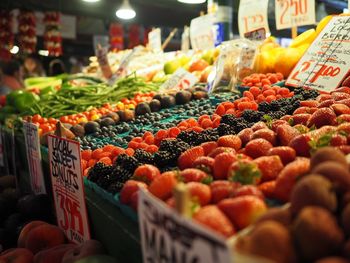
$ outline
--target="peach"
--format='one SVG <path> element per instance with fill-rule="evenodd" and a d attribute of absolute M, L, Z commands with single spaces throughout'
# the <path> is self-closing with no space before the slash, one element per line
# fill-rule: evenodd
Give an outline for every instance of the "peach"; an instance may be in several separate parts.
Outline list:
<path fill-rule="evenodd" d="M 74 248 L 78 246 L 74 244 L 63 244 L 38 252 L 34 257 L 34 263 L 61 263 L 64 256 L 67 252 L 74 249 Z"/>
<path fill-rule="evenodd" d="M 26 240 L 25 245 L 26 248 L 32 251 L 34 255 L 40 251 L 43 250 L 59 245 L 64 244 L 65 242 L 65 235 L 63 231 L 58 227 L 53 225 L 45 224 L 38 226 L 29 232 L 28 237 Z"/>
<path fill-rule="evenodd" d="M 14 249 L 10 249 L 3 252 L 0 256 L 0 262 L 3 263 L 32 263 L 33 261 L 33 255 L 31 251 L 27 249 L 23 248 L 18 248 Z"/>
<path fill-rule="evenodd" d="M 25 247 L 25 243 L 29 233 L 30 233 L 30 231 L 39 226 L 47 223 L 43 221 L 32 221 L 24 226 L 20 233 L 18 240 L 17 245 L 19 248 L 23 248 Z"/>

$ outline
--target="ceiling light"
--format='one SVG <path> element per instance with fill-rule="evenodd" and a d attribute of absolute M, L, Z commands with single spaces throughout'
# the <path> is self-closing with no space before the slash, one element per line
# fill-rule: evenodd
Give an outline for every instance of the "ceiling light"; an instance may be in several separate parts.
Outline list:
<path fill-rule="evenodd" d="M 201 4 L 206 2 L 206 0 L 176 0 L 179 2 L 189 4 Z"/>
<path fill-rule="evenodd" d="M 98 2 L 101 0 L 81 0 L 85 2 L 92 3 Z"/>
<path fill-rule="evenodd" d="M 48 56 L 49 55 L 49 51 L 47 50 L 39 50 L 38 53 L 39 55 L 44 56 Z"/>
<path fill-rule="evenodd" d="M 15 45 L 11 48 L 10 53 L 13 54 L 17 54 L 19 51 L 19 47 Z"/>
<path fill-rule="evenodd" d="M 136 12 L 134 10 L 131 6 L 128 0 L 123 0 L 123 2 L 122 4 L 116 12 L 116 16 L 121 19 L 128 20 L 134 18 L 136 16 Z"/>

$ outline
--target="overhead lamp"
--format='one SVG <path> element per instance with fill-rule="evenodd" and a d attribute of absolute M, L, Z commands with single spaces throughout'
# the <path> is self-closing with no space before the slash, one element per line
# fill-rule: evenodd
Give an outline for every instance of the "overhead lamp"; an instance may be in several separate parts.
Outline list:
<path fill-rule="evenodd" d="M 179 2 L 189 4 L 201 4 L 206 2 L 206 0 L 176 0 Z"/>
<path fill-rule="evenodd" d="M 11 48 L 10 53 L 13 54 L 17 54 L 19 51 L 19 47 L 15 45 Z"/>
<path fill-rule="evenodd" d="M 128 20 L 134 18 L 136 16 L 136 12 L 135 11 L 131 6 L 129 2 L 129 0 L 123 0 L 123 2 L 122 4 L 116 12 L 116 16 L 121 19 Z"/>
<path fill-rule="evenodd" d="M 81 0 L 85 2 L 92 3 L 98 2 L 101 0 Z"/>
<path fill-rule="evenodd" d="M 49 55 L 49 51 L 47 50 L 39 50 L 38 53 L 39 55 L 44 56 L 48 56 Z"/>

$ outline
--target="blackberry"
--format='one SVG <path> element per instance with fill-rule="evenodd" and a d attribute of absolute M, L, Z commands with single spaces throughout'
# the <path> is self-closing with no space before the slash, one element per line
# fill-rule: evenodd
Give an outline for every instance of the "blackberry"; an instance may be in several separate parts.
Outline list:
<path fill-rule="evenodd" d="M 175 166 L 176 166 L 177 158 L 178 157 L 176 154 L 165 151 L 159 151 L 154 154 L 154 157 L 155 163 L 158 167 Z"/>
<path fill-rule="evenodd" d="M 190 148 L 190 145 L 184 141 L 176 139 L 166 139 L 162 141 L 159 148 L 159 151 L 166 151 L 170 153 L 178 154 Z"/>
<path fill-rule="evenodd" d="M 160 170 L 161 174 L 162 173 L 170 171 L 174 171 L 178 169 L 175 167 L 165 166 L 167 167 L 162 167 Z"/>
<path fill-rule="evenodd" d="M 152 154 L 142 149 L 136 149 L 135 154 L 134 152 L 134 156 L 140 163 L 147 164 L 154 164 L 154 158 Z"/>
<path fill-rule="evenodd" d="M 140 164 L 140 163 L 135 157 L 126 155 L 127 154 L 121 154 L 117 157 L 115 165 L 119 165 L 125 169 L 131 172 L 133 172 Z"/>
<path fill-rule="evenodd" d="M 237 123 L 237 119 L 234 115 L 230 114 L 226 114 L 222 116 L 220 123 L 229 124 L 227 125 L 233 126 Z"/>
<path fill-rule="evenodd" d="M 110 184 L 112 175 L 110 174 L 103 174 L 105 175 L 100 175 L 96 182 L 97 185 L 104 189 L 107 189 Z"/>
<path fill-rule="evenodd" d="M 261 120 L 265 113 L 260 111 L 248 110 L 244 110 L 242 114 L 242 118 L 248 122 L 257 122 L 261 121 Z"/>
<path fill-rule="evenodd" d="M 217 129 L 215 128 L 213 129 L 207 129 L 201 132 L 201 135 L 205 135 L 207 137 L 207 141 L 217 141 L 219 137 L 219 134 Z"/>
<path fill-rule="evenodd" d="M 287 112 L 281 111 L 273 111 L 275 112 L 270 112 L 268 115 L 273 119 L 279 119 L 287 114 L 285 113 Z"/>
<path fill-rule="evenodd" d="M 258 109 L 258 110 L 263 112 L 268 113 L 270 110 L 271 112 L 270 104 L 266 102 L 261 102 L 260 104 L 259 102 Z"/>
<path fill-rule="evenodd" d="M 99 176 L 103 176 L 111 174 L 113 170 L 113 167 L 105 164 L 101 162 L 97 162 L 89 171 L 88 175 L 88 179 L 93 182 L 97 182 L 97 180 L 101 177 Z"/>
<path fill-rule="evenodd" d="M 124 185 L 125 184 L 120 182 L 116 182 L 111 184 L 110 184 L 107 189 L 107 191 L 113 194 L 114 195 L 119 192 L 120 192 Z"/>
<path fill-rule="evenodd" d="M 111 180 L 114 182 L 120 182 L 124 183 L 132 177 L 133 173 L 133 172 L 127 170 L 121 166 L 116 166 L 113 171 L 112 173 Z"/>
<path fill-rule="evenodd" d="M 182 131 L 177 137 L 177 139 L 179 139 L 187 143 L 191 146 L 197 145 L 196 144 L 197 142 L 199 137 L 199 133 L 193 131 L 185 132 L 187 131 Z"/>
<path fill-rule="evenodd" d="M 294 114 L 293 113 L 296 108 L 292 105 L 286 105 L 288 106 L 284 106 L 281 110 L 285 112 L 286 114 L 290 115 Z"/>
<path fill-rule="evenodd" d="M 220 123 L 220 124 L 217 129 L 218 131 L 219 136 L 229 135 L 234 134 L 236 134 L 235 128 L 229 125 L 224 123 Z"/>

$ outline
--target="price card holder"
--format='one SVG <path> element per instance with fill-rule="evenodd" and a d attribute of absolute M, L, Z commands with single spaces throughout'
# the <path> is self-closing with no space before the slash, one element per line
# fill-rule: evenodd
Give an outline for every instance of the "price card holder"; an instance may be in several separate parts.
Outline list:
<path fill-rule="evenodd" d="M 315 0 L 275 0 L 275 11 L 276 27 L 278 30 L 290 28 L 298 26 L 302 26 L 306 25 L 315 24 L 316 20 Z"/>
<path fill-rule="evenodd" d="M 157 29 L 154 29 L 148 33 L 148 47 L 152 50 L 156 52 L 158 52 L 162 51 L 161 30 L 160 28 L 155 28 Z"/>
<path fill-rule="evenodd" d="M 65 233 L 69 240 L 75 243 L 81 243 L 90 239 L 90 233 L 86 208 L 85 199 L 85 195 L 83 185 L 83 179 L 81 170 L 80 149 L 79 143 L 52 135 L 49 135 L 48 140 L 50 170 L 54 200 L 58 225 Z"/>
<path fill-rule="evenodd" d="M 231 254 L 226 241 L 211 231 L 179 215 L 173 210 L 169 208 L 145 191 L 141 189 L 139 193 L 139 202 L 138 209 L 143 257 L 143 263 L 150 262 L 156 263 L 165 262 L 199 262 L 203 263 L 222 262 L 231 262 Z"/>
<path fill-rule="evenodd" d="M 207 15 L 201 16 L 191 20 L 190 29 L 190 38 L 191 44 L 193 49 L 198 50 L 202 50 L 211 49 L 215 47 L 215 40 L 213 27 L 214 23 L 214 19 L 213 15 L 208 14 L 210 15 Z"/>
<path fill-rule="evenodd" d="M 265 28 L 259 28 L 259 29 L 248 32 L 244 34 L 244 37 L 250 40 L 255 41 L 262 41 L 266 39 L 266 32 Z"/>
<path fill-rule="evenodd" d="M 332 19 L 318 36 L 297 64 L 290 75 L 285 84 L 294 87 L 307 87 L 316 89 L 325 92 L 329 92 L 338 87 L 350 72 L 349 67 L 350 69 L 350 17 L 346 16 L 337 16 Z"/>
<path fill-rule="evenodd" d="M 35 194 L 46 194 L 45 182 L 44 180 L 42 167 L 41 160 L 42 160 L 41 155 L 39 137 L 38 126 L 32 123 L 28 122 L 24 122 L 23 125 L 26 149 L 26 154 L 28 163 L 31 182 L 32 190 Z"/>
<path fill-rule="evenodd" d="M 197 77 L 182 68 L 179 68 L 171 77 L 170 79 L 169 79 L 161 85 L 160 89 L 162 90 L 177 89 L 186 89 L 190 88 L 195 85 L 198 81 Z"/>
<path fill-rule="evenodd" d="M 264 28 L 265 32 L 270 32 L 268 22 L 268 0 L 240 0 L 238 15 L 238 23 L 240 36 L 243 37 L 248 32 L 250 32 L 260 28 Z"/>

